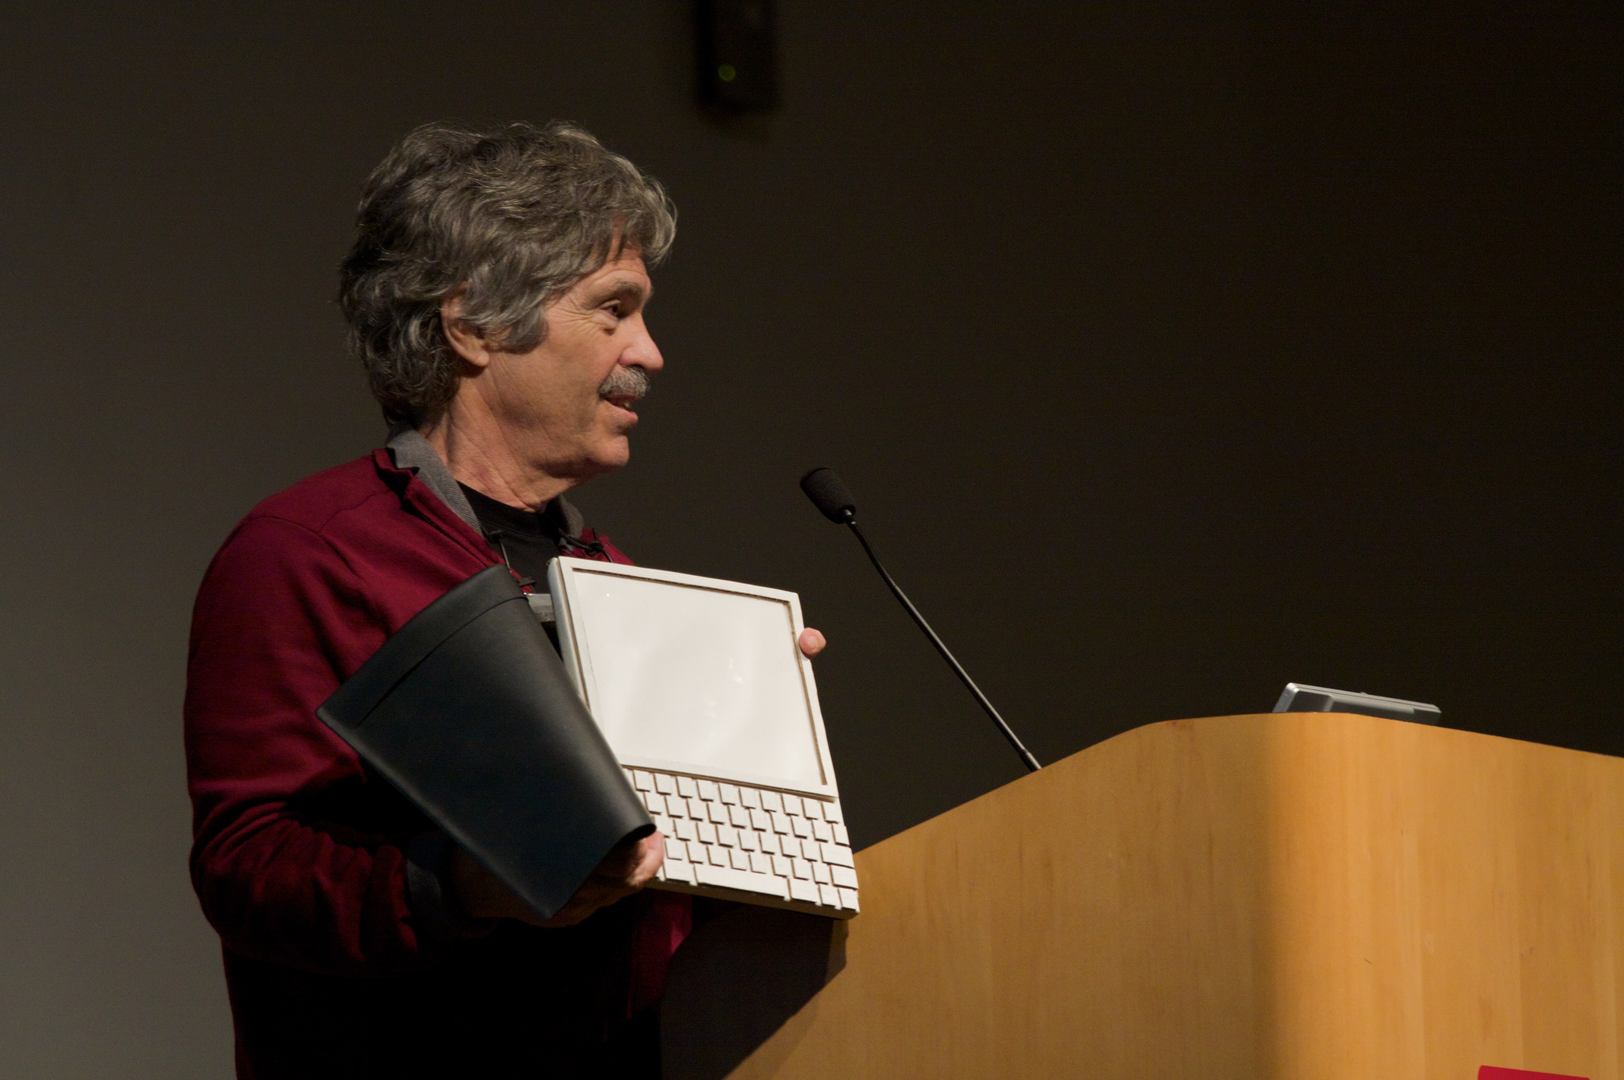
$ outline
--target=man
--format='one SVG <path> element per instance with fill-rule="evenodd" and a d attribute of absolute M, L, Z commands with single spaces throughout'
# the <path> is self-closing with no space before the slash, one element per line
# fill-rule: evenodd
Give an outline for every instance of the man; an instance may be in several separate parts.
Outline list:
<path fill-rule="evenodd" d="M 194 612 L 186 709 L 188 769 L 194 808 L 193 881 L 205 913 L 222 938 L 241 1076 L 570 1075 L 650 1065 L 646 1015 L 688 916 L 680 897 L 639 892 L 661 864 L 659 835 L 613 851 L 567 906 L 546 924 L 466 856 L 317 720 L 314 710 L 411 617 L 470 575 L 504 561 L 526 587 L 545 586 L 545 559 L 558 552 L 625 561 L 562 497 L 571 487 L 626 464 L 638 405 L 664 361 L 644 321 L 655 266 L 674 239 L 674 210 L 659 185 L 581 130 L 559 124 L 471 132 L 434 124 L 411 133 L 371 175 L 361 198 L 356 242 L 342 269 L 341 302 L 359 358 L 393 431 L 386 449 L 306 480 L 258 505 L 234 530 L 207 571 Z M 807 630 L 800 643 L 809 656 L 822 648 L 822 636 Z"/>

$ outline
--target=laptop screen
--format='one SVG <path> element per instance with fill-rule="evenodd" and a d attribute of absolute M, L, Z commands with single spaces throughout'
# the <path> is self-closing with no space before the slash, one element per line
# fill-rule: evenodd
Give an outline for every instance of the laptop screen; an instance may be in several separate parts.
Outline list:
<path fill-rule="evenodd" d="M 592 715 L 621 762 L 722 780 L 832 795 L 833 783 L 810 666 L 795 644 L 802 623 L 795 594 L 724 581 L 574 559 L 558 559 L 550 572 L 566 664 Z"/>

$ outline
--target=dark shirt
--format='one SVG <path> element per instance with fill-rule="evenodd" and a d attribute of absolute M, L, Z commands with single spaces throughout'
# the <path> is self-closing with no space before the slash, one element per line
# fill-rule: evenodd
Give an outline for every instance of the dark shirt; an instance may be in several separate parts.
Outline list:
<path fill-rule="evenodd" d="M 547 563 L 561 553 L 561 542 L 565 535 L 563 516 L 556 500 L 539 511 L 507 505 L 463 484 L 459 484 L 489 542 L 505 559 L 509 568 L 539 592 L 547 591 Z"/>

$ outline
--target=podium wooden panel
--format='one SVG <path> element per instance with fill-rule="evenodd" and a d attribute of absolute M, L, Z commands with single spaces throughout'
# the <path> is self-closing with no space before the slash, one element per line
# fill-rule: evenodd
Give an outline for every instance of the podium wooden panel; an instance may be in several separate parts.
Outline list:
<path fill-rule="evenodd" d="M 1624 1080 L 1624 760 L 1444 729 L 1338 714 L 1293 714 L 1172 721 L 1127 732 L 858 853 L 864 912 L 844 927 L 780 912 L 732 912 L 699 932 L 677 957 L 664 1016 L 667 1076 L 802 1077 L 1476 1077 L 1480 1064 Z"/>

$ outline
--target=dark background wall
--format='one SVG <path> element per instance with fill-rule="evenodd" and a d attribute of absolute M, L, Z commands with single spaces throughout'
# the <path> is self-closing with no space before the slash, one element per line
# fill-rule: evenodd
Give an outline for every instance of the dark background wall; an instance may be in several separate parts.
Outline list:
<path fill-rule="evenodd" d="M 208 557 L 235 519 L 270 490 L 376 444 L 380 423 L 341 347 L 332 287 L 359 181 L 395 138 L 423 119 L 574 118 L 666 181 L 681 206 L 681 237 L 651 314 L 669 363 L 637 433 L 634 467 L 583 492 L 588 510 L 643 563 L 794 588 L 834 644 L 818 665 L 823 705 L 857 840 L 865 845 L 1019 775 L 1018 765 L 870 575 L 858 547 L 803 503 L 794 479 L 815 463 L 840 466 L 894 571 L 1045 761 L 1153 719 L 1266 710 L 1288 678 L 1426 699 L 1465 728 L 1620 754 L 1620 664 L 1620 17 L 1573 5 L 1504 5 L 1476 15 L 1369 9 L 1333 17 L 1237 0 L 1195 16 L 1183 5 L 785 5 L 780 17 L 783 108 L 764 120 L 723 124 L 693 106 L 687 4 L 179 5 L 114 11 L 9 5 L 1 79 L 5 357 L 3 504 L 4 963 L 0 965 L 0 1073 L 214 1078 L 229 1071 L 229 1024 L 213 939 L 190 898 L 179 716 L 189 600 Z"/>

